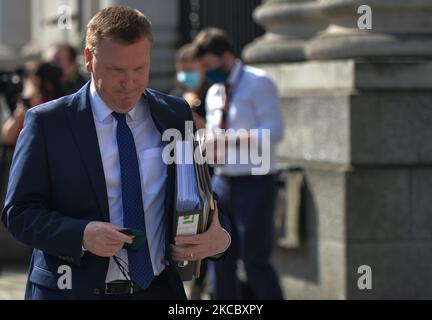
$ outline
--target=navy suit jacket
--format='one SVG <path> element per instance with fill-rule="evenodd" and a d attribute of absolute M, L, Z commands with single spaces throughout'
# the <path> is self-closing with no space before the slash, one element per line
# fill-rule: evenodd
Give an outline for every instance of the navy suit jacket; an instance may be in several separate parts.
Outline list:
<path fill-rule="evenodd" d="M 89 82 L 82 89 L 75 94 L 42 105 L 27 112 L 24 128 L 18 140 L 11 168 L 8 190 L 1 219 L 7 228 L 17 240 L 34 248 L 31 260 L 25 298 L 30 299 L 97 299 L 105 281 L 110 259 L 99 257 L 89 252 L 82 255 L 83 230 L 90 221 L 100 221 L 109 222 L 109 210 L 105 180 L 99 146 L 89 98 Z M 193 119 L 186 101 L 149 89 L 146 92 L 152 117 L 156 126 L 161 133 L 167 128 L 177 128 L 184 136 L 184 121 Z M 167 166 L 167 183 L 165 203 L 166 239 L 165 247 L 166 259 L 173 265 L 169 249 L 174 213 L 174 198 L 175 164 Z M 72 283 L 72 290 L 60 290 L 57 282 L 64 271 L 58 268 L 65 265 L 71 267 Z M 229 230 L 228 221 L 220 214 L 221 224 Z M 178 274 L 174 273 L 178 289 L 183 290 Z"/>

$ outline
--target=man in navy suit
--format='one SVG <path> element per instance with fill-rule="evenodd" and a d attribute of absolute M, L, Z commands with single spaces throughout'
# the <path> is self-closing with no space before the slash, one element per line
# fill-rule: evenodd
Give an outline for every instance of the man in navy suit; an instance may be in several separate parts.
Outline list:
<path fill-rule="evenodd" d="M 114 6 L 101 11 L 94 16 L 87 28 L 85 56 L 87 69 L 93 78 L 77 93 L 32 109 L 27 113 L 24 128 L 20 135 L 14 156 L 2 220 L 16 239 L 34 248 L 25 295 L 26 299 L 182 299 L 186 298 L 180 277 L 174 266 L 176 261 L 193 261 L 208 257 L 218 257 L 229 247 L 230 237 L 219 221 L 222 216 L 216 213 L 208 231 L 200 235 L 177 237 L 174 245 L 171 238 L 174 214 L 174 186 L 175 164 L 167 165 L 162 159 L 162 133 L 167 129 L 173 128 L 184 132 L 185 121 L 193 121 L 190 109 L 183 100 L 148 89 L 152 36 L 150 23 L 142 13 L 125 6 Z M 120 232 L 125 229 L 140 229 L 145 234 L 146 244 L 137 250 L 122 249 L 124 245 L 133 243 L 133 237 Z M 222 225 L 227 228 L 226 219 L 221 219 Z"/>

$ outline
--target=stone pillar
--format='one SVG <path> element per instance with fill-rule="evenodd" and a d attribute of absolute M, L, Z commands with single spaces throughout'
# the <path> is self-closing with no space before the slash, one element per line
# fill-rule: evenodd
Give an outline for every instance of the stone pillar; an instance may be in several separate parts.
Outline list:
<path fill-rule="evenodd" d="M 84 49 L 85 45 L 85 38 L 87 25 L 91 19 L 100 9 L 100 5 L 99 0 L 85 1 L 87 0 L 79 0 L 81 3 L 82 8 L 81 9 L 81 13 L 82 15 L 80 21 L 80 26 L 82 41 L 82 49 Z"/>
<path fill-rule="evenodd" d="M 427 0 L 417 0 L 413 1 L 395 0 L 390 1 L 380 0 L 321 0 L 321 10 L 323 14 L 329 21 L 329 27 L 311 42 L 308 48 L 308 56 L 313 59 L 329 59 L 363 57 L 430 57 L 432 53 L 432 3 Z M 358 14 L 358 8 L 366 3 L 371 9 L 372 29 L 358 30 L 358 18 L 363 14 Z"/>
<path fill-rule="evenodd" d="M 30 2 L 27 0 L 19 0 L 17 1 L 0 1 L 0 69 L 12 69 L 18 66 L 23 61 L 16 58 L 20 56 L 20 49 L 30 40 Z"/>
<path fill-rule="evenodd" d="M 254 11 L 254 19 L 266 29 L 266 33 L 261 37 L 257 39 L 246 47 L 243 53 L 244 59 L 251 63 L 299 61 L 305 60 L 305 46 L 308 40 L 325 27 L 327 21 L 321 16 L 315 0 L 268 0 Z"/>
<path fill-rule="evenodd" d="M 329 26 L 306 43 L 306 61 L 294 63 L 288 54 L 283 62 L 275 49 L 275 60 L 270 57 L 256 65 L 266 70 L 278 85 L 286 126 L 286 135 L 278 150 L 280 162 L 304 167 L 305 185 L 301 227 L 301 246 L 296 249 L 276 248 L 274 257 L 287 298 L 388 299 L 432 298 L 432 222 L 430 193 L 432 189 L 432 148 L 428 138 L 432 135 L 432 63 L 431 59 L 432 23 L 432 3 L 428 1 L 367 1 L 372 10 L 372 30 L 359 30 L 357 7 L 364 3 L 352 0 L 324 0 L 316 4 L 323 16 L 328 18 Z M 359 266 L 370 266 L 372 273 L 372 290 L 358 288 Z M 270 4 L 266 1 L 257 12 Z M 290 1 L 278 1 L 288 6 Z M 271 55 L 271 45 L 266 52 Z"/>
<path fill-rule="evenodd" d="M 154 38 L 154 44 L 152 50 L 152 58 L 150 78 L 150 82 L 149 87 L 166 92 L 170 92 L 174 85 L 175 59 L 175 54 L 179 39 L 178 26 L 179 14 L 178 1 L 164 0 L 148 0 L 144 1 L 132 0 L 101 0 L 101 7 L 104 7 L 116 4 L 123 4 L 128 5 L 141 11 L 149 18 L 152 23 Z"/>
<path fill-rule="evenodd" d="M 54 43 L 66 42 L 71 44 L 81 51 L 85 37 L 80 20 L 80 1 L 76 0 L 31 0 L 31 12 L 32 16 L 31 23 L 31 38 L 24 48 L 22 54 L 25 58 L 37 60 L 46 58 L 49 49 Z"/>

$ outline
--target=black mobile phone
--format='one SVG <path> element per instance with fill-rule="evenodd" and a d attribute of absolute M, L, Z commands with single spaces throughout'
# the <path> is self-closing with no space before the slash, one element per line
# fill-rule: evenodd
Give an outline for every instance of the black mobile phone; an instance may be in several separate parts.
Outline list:
<path fill-rule="evenodd" d="M 119 231 L 124 234 L 129 236 L 132 235 L 132 229 L 124 229 Z"/>
<path fill-rule="evenodd" d="M 123 247 L 123 248 L 133 250 L 138 250 L 147 245 L 147 241 L 146 234 L 144 231 L 137 229 L 133 229 L 127 228 L 119 231 L 124 234 L 129 236 L 133 236 L 133 243 L 131 244 L 125 243 Z"/>

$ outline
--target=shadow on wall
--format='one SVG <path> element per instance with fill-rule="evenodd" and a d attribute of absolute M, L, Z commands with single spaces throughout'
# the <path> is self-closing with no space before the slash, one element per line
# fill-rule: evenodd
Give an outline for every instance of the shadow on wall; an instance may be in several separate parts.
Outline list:
<path fill-rule="evenodd" d="M 318 227 L 318 215 L 316 203 L 306 176 L 303 170 L 297 169 L 303 177 L 301 185 L 298 189 L 298 205 L 297 212 L 292 212 L 293 208 L 288 202 L 293 200 L 293 188 L 296 188 L 290 176 L 293 172 L 282 173 L 280 182 L 285 185 L 280 185 L 276 217 L 276 244 L 273 256 L 273 261 L 281 280 L 286 276 L 292 278 L 317 284 L 320 282 L 319 257 L 319 246 L 317 233 Z M 287 241 L 288 232 L 299 233 L 293 238 L 298 237 L 297 241 L 293 240 L 291 234 L 291 240 Z M 296 224 L 296 230 L 288 226 L 290 222 Z M 292 218 L 293 213 L 298 215 L 298 220 Z M 284 219 L 289 219 L 288 224 Z"/>

